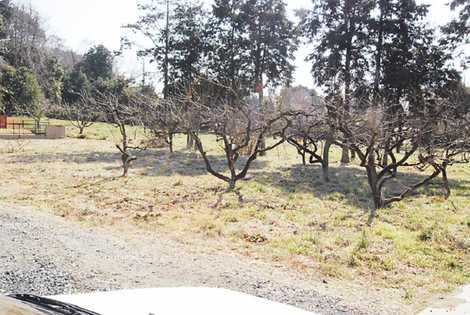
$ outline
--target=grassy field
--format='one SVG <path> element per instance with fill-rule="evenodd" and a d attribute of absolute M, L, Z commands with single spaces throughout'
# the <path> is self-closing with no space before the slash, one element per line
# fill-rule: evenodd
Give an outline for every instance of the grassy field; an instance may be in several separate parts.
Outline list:
<path fill-rule="evenodd" d="M 302 166 L 294 149 L 287 145 L 277 148 L 255 162 L 248 180 L 239 183 L 240 192 L 245 200 L 240 204 L 237 194 L 225 193 L 226 184 L 207 174 L 198 154 L 184 149 L 185 139 L 182 135 L 177 137 L 175 154 L 170 155 L 165 148 L 140 152 L 128 178 L 120 178 L 119 154 L 112 144 L 118 139 L 112 127 L 98 123 L 87 131 L 87 139 L 2 141 L 0 166 L 4 170 L 0 190 L 0 197 L 3 201 L 41 207 L 60 215 L 93 224 L 108 224 L 127 223 L 153 233 L 158 237 L 170 237 L 185 243 L 199 245 L 209 251 L 231 251 L 291 268 L 309 277 L 324 277 L 354 282 L 359 285 L 396 289 L 404 302 L 418 307 L 432 296 L 446 292 L 470 281 L 470 166 L 462 165 L 451 168 L 449 174 L 454 195 L 448 200 L 444 199 L 440 186 L 436 182 L 422 190 L 421 194 L 380 211 L 372 227 L 366 226 L 368 211 L 372 205 L 364 171 L 356 165 L 343 167 L 338 164 L 339 152 L 333 151 L 332 183 L 323 184 L 318 166 Z M 223 158 L 213 138 L 207 138 L 212 161 L 219 167 L 223 167 Z M 422 175 L 417 171 L 401 175 L 405 182 L 415 180 Z M 76 133 L 69 127 L 68 136 L 75 137 Z M 135 129 L 134 133 L 141 136 L 142 132 Z"/>

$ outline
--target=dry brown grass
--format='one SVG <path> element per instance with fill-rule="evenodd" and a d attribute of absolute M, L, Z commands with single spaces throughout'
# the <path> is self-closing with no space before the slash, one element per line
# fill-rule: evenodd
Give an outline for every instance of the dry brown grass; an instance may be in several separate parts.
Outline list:
<path fill-rule="evenodd" d="M 197 154 L 182 149 L 185 138 L 178 136 L 177 151 L 172 157 L 163 149 L 141 153 L 128 178 L 119 178 L 119 154 L 109 141 L 71 139 L 59 140 L 30 140 L 20 152 L 4 152 L 0 163 L 3 173 L 0 188 L 0 198 L 6 202 L 30 205 L 52 210 L 56 214 L 95 224 L 110 224 L 126 222 L 161 236 L 170 237 L 186 243 L 202 245 L 209 249 L 233 251 L 295 269 L 307 275 L 342 279 L 359 284 L 398 289 L 404 301 L 419 305 L 435 294 L 448 291 L 470 280 L 470 169 L 464 165 L 454 168 L 450 174 L 454 191 L 452 198 L 447 201 L 442 198 L 439 186 L 431 185 L 419 195 L 381 211 L 373 227 L 366 227 L 367 209 L 371 206 L 364 172 L 356 166 L 344 168 L 335 162 L 332 166 L 332 183 L 322 184 L 319 168 L 301 166 L 294 150 L 287 146 L 280 147 L 255 163 L 249 179 L 240 184 L 240 192 L 245 200 L 241 205 L 236 194 L 224 193 L 224 183 L 207 174 Z M 215 161 L 222 166 L 222 161 L 214 143 L 210 150 Z M 410 173 L 403 177 L 413 178 L 420 174 Z M 221 195 L 222 200 L 218 207 L 214 207 Z M 8 146 L 8 141 L 1 141 L 2 146 Z"/>

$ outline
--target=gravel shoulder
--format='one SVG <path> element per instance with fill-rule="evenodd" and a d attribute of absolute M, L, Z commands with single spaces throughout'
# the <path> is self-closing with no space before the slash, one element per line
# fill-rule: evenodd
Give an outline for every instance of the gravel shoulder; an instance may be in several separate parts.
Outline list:
<path fill-rule="evenodd" d="M 162 239 L 137 231 L 125 231 L 119 228 L 99 228 L 68 221 L 44 211 L 4 204 L 0 204 L 0 293 L 30 293 L 40 295 L 54 295 L 118 289 L 187 286 L 222 287 L 251 294 L 325 314 L 407 314 L 411 312 L 409 308 L 393 300 L 387 300 L 391 293 L 385 291 L 377 292 L 371 289 L 368 293 L 364 288 L 346 287 L 342 284 L 319 281 L 308 281 L 287 270 L 239 256 L 223 254 L 202 254 L 194 249 L 173 241 Z"/>

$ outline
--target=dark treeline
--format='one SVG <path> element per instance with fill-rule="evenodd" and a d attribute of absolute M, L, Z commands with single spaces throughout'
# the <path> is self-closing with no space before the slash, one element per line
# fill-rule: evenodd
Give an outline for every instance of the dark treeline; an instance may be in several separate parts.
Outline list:
<path fill-rule="evenodd" d="M 217 0 L 209 9 L 199 1 L 151 0 L 139 5 L 140 19 L 125 26 L 126 34 L 122 40 L 122 48 L 132 47 L 138 37 L 138 55 L 147 58 L 157 66 L 163 86 L 161 93 L 163 97 L 190 89 L 198 78 L 210 80 L 246 96 L 256 94 L 262 106 L 266 89 L 290 85 L 294 74 L 294 54 L 301 44 L 308 43 L 311 51 L 307 59 L 312 64 L 312 76 L 317 86 L 321 88 L 327 97 L 342 97 L 345 108 L 350 107 L 349 97 L 385 98 L 396 104 L 408 102 L 410 110 L 422 110 L 421 99 L 433 95 L 446 96 L 463 87 L 461 77 L 455 66 L 469 56 L 458 56 L 459 49 L 469 38 L 468 18 L 470 9 L 467 1 L 455 0 L 448 5 L 459 17 L 448 24 L 433 28 L 427 24 L 428 6 L 416 4 L 414 0 L 362 0 L 312 1 L 310 8 L 297 13 L 299 24 L 290 19 L 284 0 Z M 62 47 L 59 39 L 47 35 L 41 24 L 41 18 L 33 8 L 18 6 L 9 0 L 1 0 L 0 5 L 0 31 L 2 66 L 2 109 L 9 114 L 16 113 L 35 103 L 46 101 L 50 103 L 73 103 L 78 101 L 80 94 L 98 87 L 102 90 L 132 84 L 111 82 L 116 76 L 113 72 L 113 54 L 103 46 L 92 47 L 83 57 Z M 142 34 L 151 44 L 142 48 L 142 36 L 132 36 L 132 32 Z M 403 107 L 389 108 L 393 112 L 403 111 Z"/>
<path fill-rule="evenodd" d="M 118 90 L 130 85 L 130 80 L 116 76 L 113 71 L 114 59 L 114 54 L 102 45 L 90 48 L 86 54 L 82 55 L 64 47 L 60 38 L 47 34 L 42 25 L 40 17 L 33 7 L 19 6 L 8 0 L 1 0 L 0 5 L 0 61 L 1 65 L 0 86 L 0 111 L 8 115 L 27 115 L 39 118 L 42 115 L 63 115 L 62 107 L 68 104 L 78 104 L 82 94 L 96 90 Z"/>

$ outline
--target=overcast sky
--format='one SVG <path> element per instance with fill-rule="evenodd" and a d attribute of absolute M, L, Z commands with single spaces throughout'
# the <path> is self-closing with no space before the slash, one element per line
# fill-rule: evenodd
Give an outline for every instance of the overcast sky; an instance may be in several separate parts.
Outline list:
<path fill-rule="evenodd" d="M 120 38 L 123 33 L 121 26 L 134 21 L 137 16 L 137 4 L 140 0 L 12 0 L 16 3 L 31 5 L 38 11 L 44 20 L 44 24 L 50 35 L 54 34 L 63 39 L 65 45 L 81 53 L 85 52 L 92 44 L 103 44 L 113 50 L 119 49 Z M 440 25 L 450 20 L 451 14 L 446 6 L 447 0 L 417 0 L 422 3 L 431 4 L 430 19 L 429 24 Z M 310 87 L 314 86 L 310 73 L 310 67 L 304 60 L 308 51 L 304 48 L 299 51 L 296 63 L 297 69 L 295 77 L 296 84 L 300 84 Z M 137 64 L 133 56 L 128 56 L 119 62 L 119 68 L 132 76 L 137 76 L 142 71 L 141 66 Z M 303 7 L 309 7 L 311 2 L 307 0 L 287 0 L 290 11 Z M 470 84 L 470 72 L 466 73 L 466 84 Z M 212 0 L 202 0 L 209 5 Z"/>

